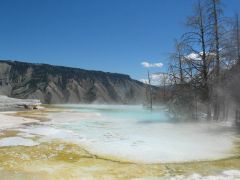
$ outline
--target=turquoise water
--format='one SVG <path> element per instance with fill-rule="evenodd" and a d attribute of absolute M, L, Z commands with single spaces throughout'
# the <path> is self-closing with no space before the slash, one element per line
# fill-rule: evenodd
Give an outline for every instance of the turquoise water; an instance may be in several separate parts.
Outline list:
<path fill-rule="evenodd" d="M 173 122 L 171 118 L 170 118 L 166 107 L 162 106 L 155 107 L 151 110 L 140 106 L 112 105 L 58 105 L 61 107 L 67 108 L 77 112 L 92 113 L 98 113 L 100 114 L 107 119 L 110 118 L 117 120 L 127 120 L 125 119 L 132 120 L 136 120 L 139 122 L 144 122 L 148 123 L 154 122 L 158 123 L 163 122 L 168 122 L 172 121 Z"/>
<path fill-rule="evenodd" d="M 44 129 L 33 129 L 33 132 L 56 132 L 56 134 L 50 133 L 53 138 L 60 138 L 78 143 L 83 146 L 92 153 L 101 156 L 110 156 L 119 159 L 125 159 L 129 161 L 148 163 L 175 162 L 180 162 L 202 160 L 219 159 L 232 156 L 232 151 L 235 134 L 231 128 L 224 126 L 218 123 L 185 121 L 179 122 L 170 117 L 166 108 L 163 106 L 156 107 L 152 110 L 146 109 L 141 106 L 109 105 L 56 105 L 68 111 L 60 113 L 55 113 L 51 114 L 52 120 L 50 123 L 52 129 L 48 129 L 49 125 Z"/>
<path fill-rule="evenodd" d="M 47 170 L 52 176 L 54 172 L 59 172 L 58 178 L 65 177 L 66 172 L 72 177 L 75 172 L 80 179 L 86 177 L 81 174 L 82 171 L 87 172 L 87 176 L 95 173 L 99 174 L 109 174 L 115 173 L 116 177 L 120 177 L 121 173 L 140 173 L 142 178 L 153 179 L 163 173 L 167 175 L 167 179 L 180 173 L 184 174 L 172 179 L 235 179 L 240 177 L 238 161 L 233 159 L 240 156 L 233 153 L 236 135 L 233 127 L 228 127 L 220 122 L 214 123 L 203 121 L 194 122 L 192 121 L 177 121 L 170 117 L 167 110 L 164 106 L 156 107 L 151 111 L 140 106 L 94 105 L 58 105 L 59 109 L 54 109 L 46 110 L 44 115 L 48 116 L 51 120 L 37 123 L 22 125 L 15 129 L 20 132 L 14 137 L 5 137 L 1 139 L 0 146 L 9 147 L 2 152 L 3 163 L 7 166 L 15 168 L 14 173 L 22 171 L 27 173 L 32 171 L 44 174 Z M 82 152 L 82 148 L 97 156 L 82 155 L 78 160 L 78 152 Z M 210 160 L 226 158 L 231 156 L 235 157 L 227 160 L 210 162 Z M 202 176 L 195 173 L 214 174 L 220 174 L 215 176 Z M 79 147 L 71 143 L 78 144 L 81 148 L 76 149 L 71 147 Z M 207 161 L 209 162 L 198 163 L 194 161 Z M 30 152 L 32 161 L 26 152 Z M 151 166 L 143 164 L 159 164 Z M 53 164 L 56 158 L 58 164 Z M 161 164 L 163 163 L 178 163 L 176 164 Z M 116 171 L 119 165 L 120 169 Z M 4 157 L 6 152 L 7 158 Z M 41 144 L 45 142 L 49 144 Z M 28 146 L 25 150 L 24 146 Z"/>

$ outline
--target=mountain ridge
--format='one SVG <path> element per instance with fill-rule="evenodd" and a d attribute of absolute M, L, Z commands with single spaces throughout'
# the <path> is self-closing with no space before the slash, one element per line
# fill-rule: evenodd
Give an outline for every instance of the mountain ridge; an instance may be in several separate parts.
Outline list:
<path fill-rule="evenodd" d="M 37 64 L 17 61 L 5 60 L 0 60 L 0 94 L 7 95 L 11 97 L 26 99 L 31 99 L 33 98 L 40 99 L 42 103 L 114 103 L 129 104 L 142 103 L 145 92 L 145 84 L 139 81 L 131 79 L 130 75 L 92 70 L 87 70 L 79 68 L 45 64 Z"/>

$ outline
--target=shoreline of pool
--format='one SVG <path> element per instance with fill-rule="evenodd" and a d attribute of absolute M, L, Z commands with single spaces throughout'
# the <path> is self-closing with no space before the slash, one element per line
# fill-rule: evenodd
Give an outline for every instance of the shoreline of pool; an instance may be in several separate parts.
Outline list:
<path fill-rule="evenodd" d="M 80 177 L 88 177 L 93 179 L 98 178 L 129 179 L 134 180 L 139 179 L 152 179 L 171 178 L 174 180 L 197 178 L 211 179 L 212 177 L 225 179 L 234 178 L 240 178 L 240 156 L 216 160 L 166 163 L 149 164 L 129 162 L 125 161 L 124 159 L 119 161 L 110 156 L 95 155 L 87 150 L 79 144 L 74 144 L 68 140 L 64 141 L 55 139 L 50 140 L 48 139 L 32 146 L 25 142 L 28 146 L 21 145 L 17 146 L 10 146 L 0 147 L 0 164 L 2 164 L 0 168 L 0 176 L 4 177 L 5 174 L 10 179 L 18 179 L 18 177 L 24 177 L 24 179 L 31 179 L 32 174 L 40 178 L 51 179 L 63 179 L 65 178 L 76 179 Z M 29 126 L 31 127 L 31 123 L 44 124 L 44 123 L 51 124 L 51 121 L 43 121 L 47 118 L 52 118 L 46 114 L 63 112 L 72 113 L 68 110 L 51 109 L 50 107 L 43 110 L 30 111 L 8 112 L 0 113 L 0 119 L 3 117 L 13 120 L 12 123 L 18 122 L 11 128 L 8 124 L 7 130 L 16 130 L 20 127 Z M 28 139 L 33 141 L 41 139 L 41 135 L 33 137 L 26 133 L 20 132 L 8 132 L 8 137 L 16 137 L 19 133 L 21 138 Z M 84 118 L 88 116 L 87 112 L 82 114 Z M 79 114 L 75 114 L 76 118 Z M 98 116 L 96 113 L 94 116 Z"/>

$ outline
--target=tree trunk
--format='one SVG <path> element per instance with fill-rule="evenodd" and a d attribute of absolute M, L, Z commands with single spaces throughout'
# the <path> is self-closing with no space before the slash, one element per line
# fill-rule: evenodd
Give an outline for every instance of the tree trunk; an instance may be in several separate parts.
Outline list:
<path fill-rule="evenodd" d="M 200 23 L 199 21 L 200 29 L 200 35 L 201 43 L 202 55 L 201 59 L 202 57 L 203 68 L 202 66 L 203 81 L 204 97 L 205 101 L 209 102 L 209 96 L 208 79 L 208 67 L 207 63 L 206 46 L 206 41 L 205 39 L 206 37 L 204 24 L 203 13 L 201 2 L 199 0 L 198 5 L 199 13 L 199 17 Z M 208 102 L 207 111 L 207 119 L 209 120 L 211 116 L 211 112 L 209 108 L 210 108 L 209 104 Z"/>
<path fill-rule="evenodd" d="M 237 44 L 237 61 L 239 64 L 240 60 L 240 33 L 239 22 L 238 13 L 236 16 L 236 30 L 237 42 L 236 46 Z"/>
<path fill-rule="evenodd" d="M 213 11 L 214 25 L 214 29 L 215 45 L 216 61 L 216 76 L 217 80 L 219 79 L 220 67 L 220 59 L 219 44 L 219 25 L 218 20 L 217 7 L 216 0 L 212 0 L 213 6 Z"/>
<path fill-rule="evenodd" d="M 213 9 L 214 27 L 214 32 L 215 44 L 216 62 L 215 70 L 216 80 L 216 85 L 215 89 L 217 89 L 219 85 L 220 66 L 220 60 L 219 43 L 219 25 L 218 20 L 217 7 L 217 2 L 216 0 L 212 0 L 213 5 Z M 214 119 L 217 120 L 219 119 L 219 115 L 220 107 L 219 109 L 220 104 L 219 100 L 219 96 L 217 92 L 215 92 L 215 96 L 214 113 Z"/>
<path fill-rule="evenodd" d="M 148 70 L 148 77 L 149 89 L 150 103 L 150 109 L 152 109 L 152 93 L 151 80 L 150 75 Z"/>

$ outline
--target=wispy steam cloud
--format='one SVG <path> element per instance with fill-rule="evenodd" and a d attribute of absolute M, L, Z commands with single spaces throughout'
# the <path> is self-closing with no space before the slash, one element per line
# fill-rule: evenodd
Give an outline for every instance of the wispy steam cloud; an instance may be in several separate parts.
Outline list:
<path fill-rule="evenodd" d="M 145 68 L 153 68 L 158 67 L 159 68 L 163 67 L 163 63 L 150 63 L 145 61 L 140 64 Z"/>

